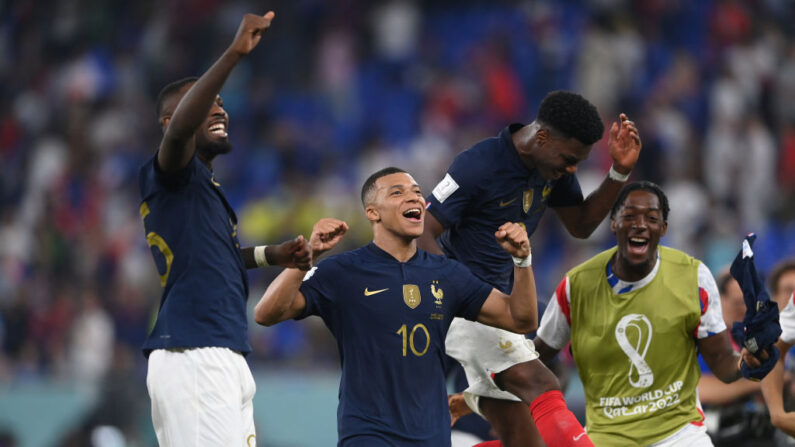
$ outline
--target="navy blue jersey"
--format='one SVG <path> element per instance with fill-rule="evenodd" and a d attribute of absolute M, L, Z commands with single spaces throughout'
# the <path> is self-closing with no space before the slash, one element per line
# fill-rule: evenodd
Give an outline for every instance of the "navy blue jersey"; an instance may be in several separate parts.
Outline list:
<path fill-rule="evenodd" d="M 139 210 L 144 223 L 147 242 L 151 249 L 163 288 L 159 311 L 155 325 L 143 347 L 146 356 L 155 348 L 226 347 L 244 353 L 251 351 L 247 335 L 246 302 L 248 291 L 247 273 L 240 253 L 237 231 L 237 219 L 220 186 L 214 179 L 211 171 L 196 156 L 179 172 L 164 176 L 157 165 L 155 155 L 142 166 L 139 173 L 139 183 L 142 200 Z"/>
<path fill-rule="evenodd" d="M 494 237 L 498 227 L 506 222 L 523 223 L 529 235 L 533 233 L 547 206 L 554 207 L 576 205 L 583 202 L 581 189 L 575 175 L 565 175 L 558 180 L 546 181 L 533 169 L 527 168 L 521 160 L 512 141 L 512 133 L 520 129 L 522 124 L 512 124 L 501 131 L 499 135 L 482 141 L 459 154 L 450 166 L 446 175 L 427 198 L 427 210 L 446 228 L 438 241 L 443 250 L 451 257 L 460 261 L 482 279 L 506 293 L 511 293 L 513 266 L 510 255 L 501 248 Z"/>
<path fill-rule="evenodd" d="M 444 372 L 445 338 L 452 319 L 457 316 L 475 320 L 492 287 L 477 278 L 458 262 L 419 250 L 408 262 L 402 263 L 372 243 L 356 250 L 331 257 L 321 262 L 307 274 L 300 289 L 306 300 L 306 310 L 299 318 L 314 315 L 320 316 L 337 340 L 342 369 L 339 397 L 338 418 L 339 445 L 428 446 L 450 446 L 450 421 Z"/>

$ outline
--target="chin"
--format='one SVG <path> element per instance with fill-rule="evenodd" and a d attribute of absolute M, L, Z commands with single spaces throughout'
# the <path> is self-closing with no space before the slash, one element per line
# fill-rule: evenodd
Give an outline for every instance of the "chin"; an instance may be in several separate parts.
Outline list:
<path fill-rule="evenodd" d="M 232 146 L 228 139 L 206 139 L 200 143 L 200 151 L 206 154 L 213 156 L 221 154 L 225 154 L 231 152 Z"/>

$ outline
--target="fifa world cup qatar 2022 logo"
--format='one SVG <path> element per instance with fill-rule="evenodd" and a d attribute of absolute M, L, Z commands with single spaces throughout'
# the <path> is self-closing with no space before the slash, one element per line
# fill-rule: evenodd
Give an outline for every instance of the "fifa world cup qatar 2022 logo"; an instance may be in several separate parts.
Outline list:
<path fill-rule="evenodd" d="M 628 374 L 629 384 L 636 388 L 646 388 L 651 386 L 654 380 L 654 376 L 652 371 L 645 359 L 652 338 L 653 328 L 648 318 L 642 314 L 628 314 L 621 319 L 616 326 L 615 331 L 615 335 L 619 345 L 631 362 Z M 634 344 L 630 339 L 634 339 Z"/>

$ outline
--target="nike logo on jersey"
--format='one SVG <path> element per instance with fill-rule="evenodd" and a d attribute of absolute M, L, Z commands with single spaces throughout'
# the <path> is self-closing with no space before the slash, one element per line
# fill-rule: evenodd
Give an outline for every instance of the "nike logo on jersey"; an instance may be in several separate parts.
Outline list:
<path fill-rule="evenodd" d="M 504 207 L 509 205 L 518 199 L 516 198 L 515 198 L 511 200 L 506 202 L 501 200 L 499 204 L 499 207 Z"/>
<path fill-rule="evenodd" d="M 387 288 L 386 288 L 378 290 L 369 291 L 368 288 L 365 288 L 364 293 L 365 296 L 369 296 L 383 292 L 387 290 L 389 289 Z"/>
<path fill-rule="evenodd" d="M 586 435 L 586 432 L 583 432 L 578 435 L 573 437 L 573 439 L 575 442 L 579 440 L 582 436 Z"/>

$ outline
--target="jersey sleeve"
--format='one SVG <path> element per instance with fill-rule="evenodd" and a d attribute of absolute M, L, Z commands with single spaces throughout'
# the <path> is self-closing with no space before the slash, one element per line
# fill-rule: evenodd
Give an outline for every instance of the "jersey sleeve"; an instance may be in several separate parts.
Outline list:
<path fill-rule="evenodd" d="M 537 332 L 537 336 L 552 348 L 560 350 L 570 341 L 570 296 L 569 277 L 564 277 L 551 298 L 543 315 Z"/>
<path fill-rule="evenodd" d="M 436 185 L 427 199 L 426 208 L 446 229 L 460 219 L 476 194 L 483 172 L 484 165 L 473 152 L 465 151 L 458 155 L 452 163 L 443 179 Z"/>
<path fill-rule="evenodd" d="M 468 320 L 475 321 L 477 318 L 484 303 L 493 289 L 492 286 L 477 277 L 466 267 L 457 261 L 449 259 L 450 267 L 450 277 L 452 281 L 457 287 L 454 292 L 456 297 L 456 306 L 454 309 L 454 316 L 462 317 Z"/>
<path fill-rule="evenodd" d="M 789 297 L 789 298 L 785 306 L 781 311 L 779 319 L 782 330 L 780 339 L 789 344 L 795 344 L 795 293 Z"/>
<path fill-rule="evenodd" d="M 580 185 L 575 175 L 571 174 L 566 174 L 557 181 L 550 194 L 548 201 L 548 206 L 552 208 L 557 207 L 561 207 L 572 206 L 581 204 L 584 200 Z"/>
<path fill-rule="evenodd" d="M 335 295 L 333 287 L 335 280 L 340 274 L 338 267 L 331 257 L 320 262 L 309 270 L 305 275 L 299 290 L 305 296 L 306 306 L 304 312 L 294 319 L 300 320 L 312 315 L 317 315 L 323 317 L 329 314 L 334 304 Z"/>
<path fill-rule="evenodd" d="M 718 288 L 713 276 L 709 270 L 703 263 L 699 263 L 698 270 L 698 297 L 700 302 L 701 314 L 698 326 L 694 332 L 694 338 L 701 339 L 714 335 L 727 329 L 723 319 L 720 298 Z"/>

